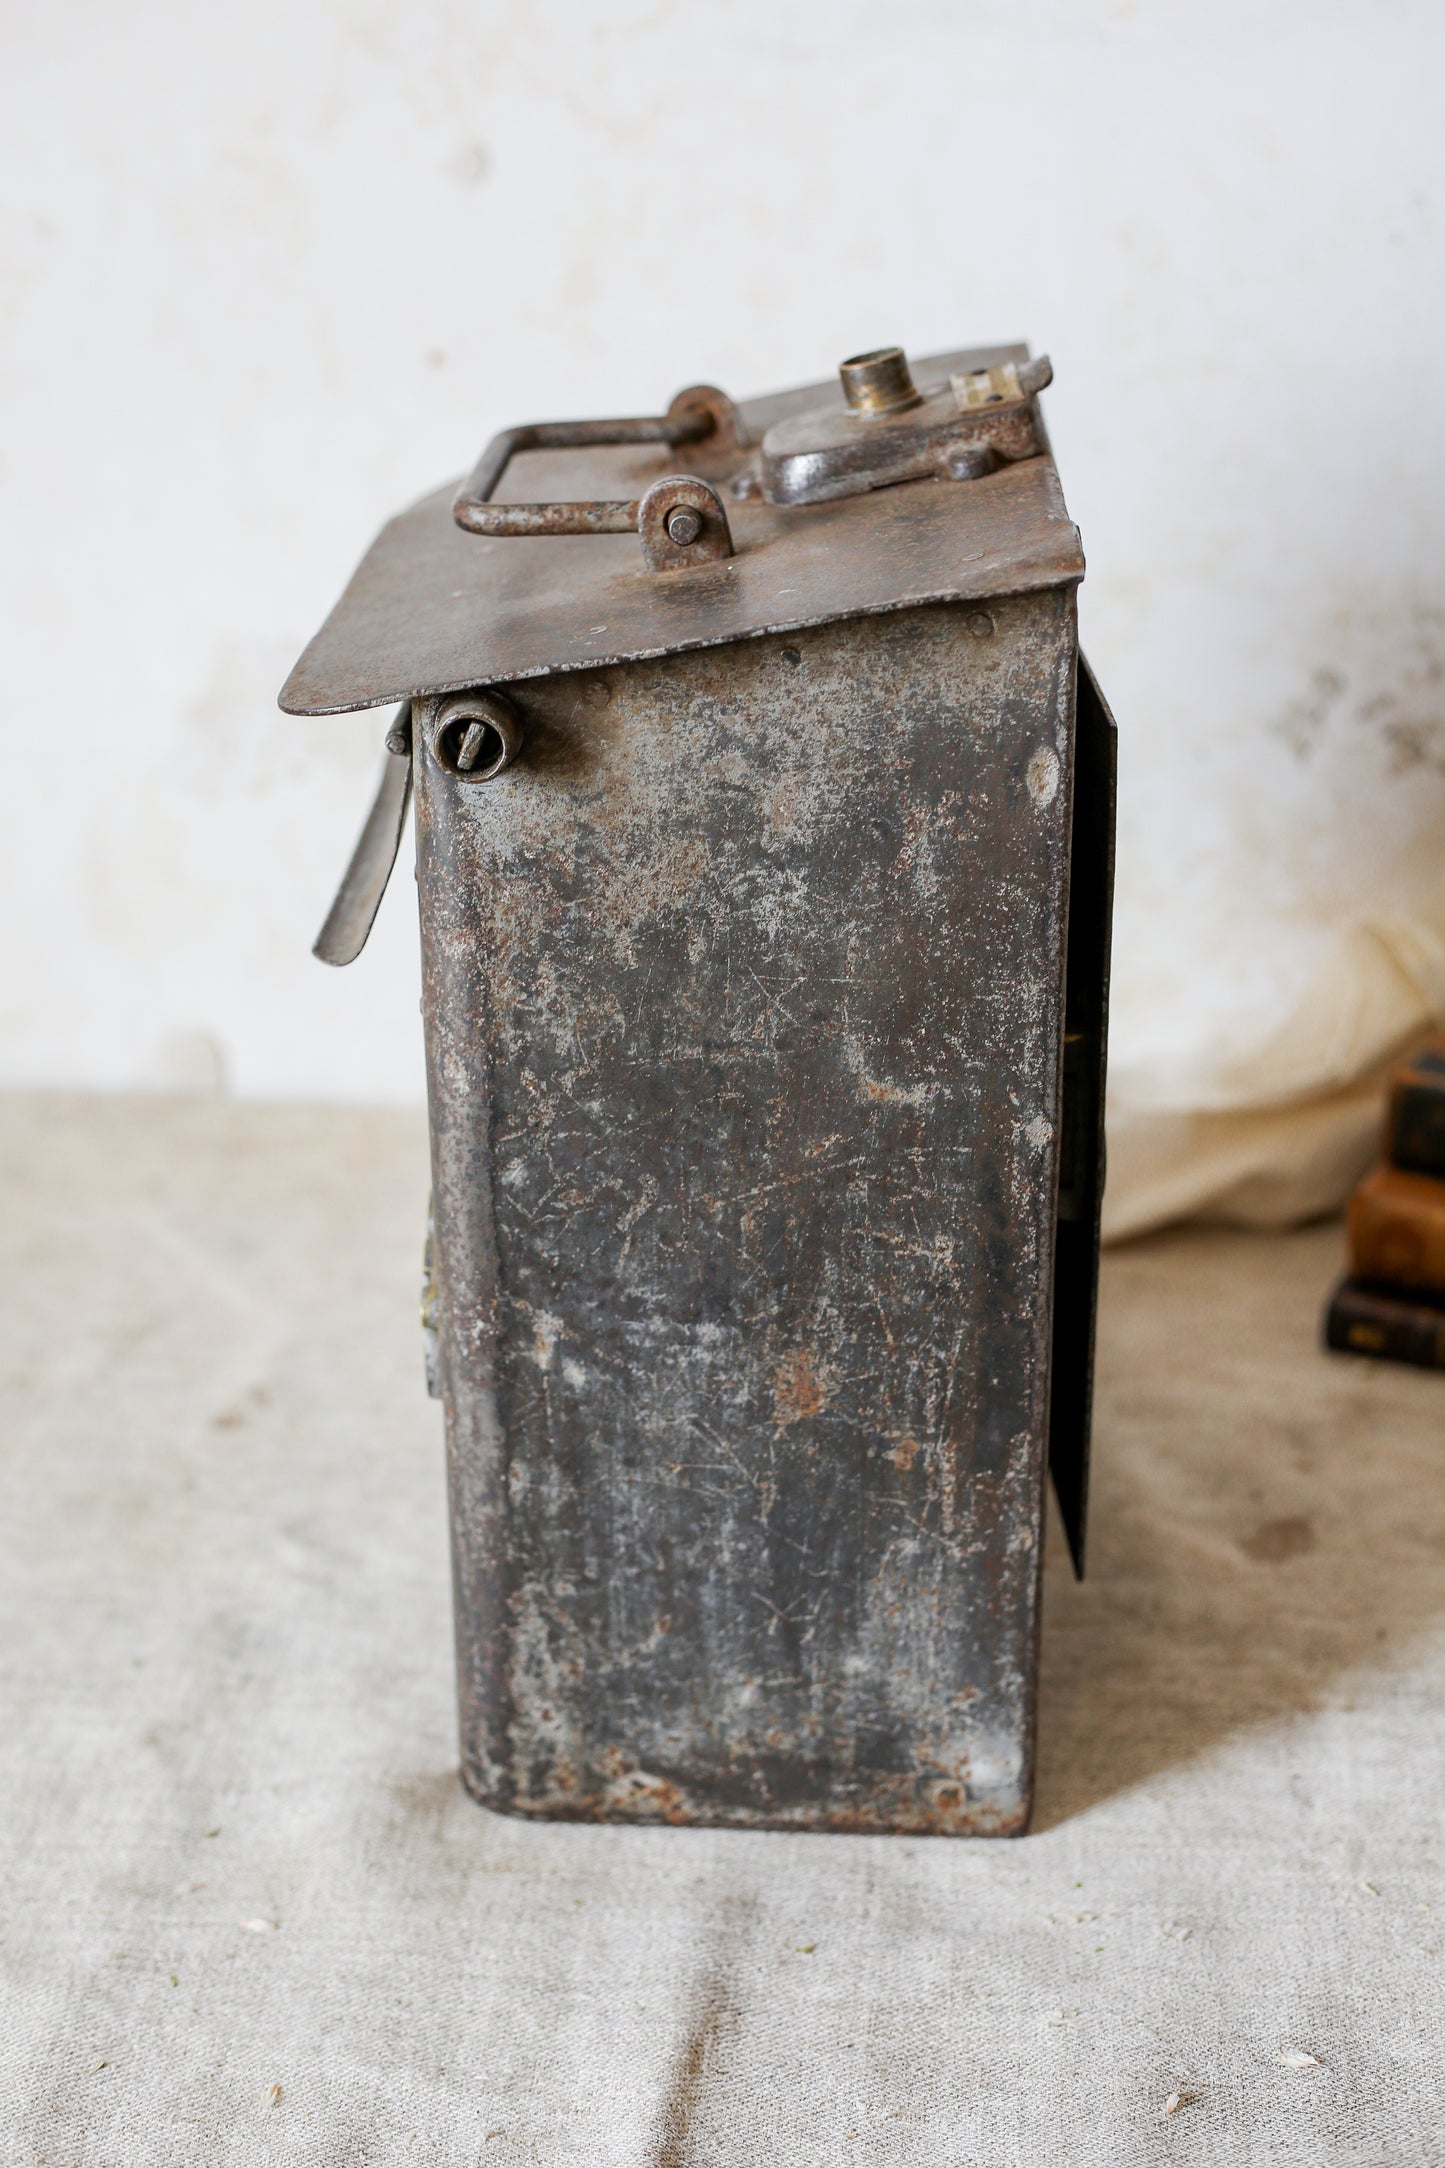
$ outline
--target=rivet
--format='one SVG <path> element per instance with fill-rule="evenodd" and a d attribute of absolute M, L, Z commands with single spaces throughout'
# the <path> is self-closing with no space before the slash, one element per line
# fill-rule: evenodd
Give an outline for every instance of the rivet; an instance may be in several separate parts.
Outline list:
<path fill-rule="evenodd" d="M 686 547 L 696 542 L 702 531 L 703 522 L 701 514 L 691 506 L 677 506 L 668 514 L 666 522 L 667 532 L 673 543 L 681 547 Z"/>
<path fill-rule="evenodd" d="M 993 618 L 987 612 L 979 611 L 971 614 L 967 620 L 967 629 L 973 637 L 980 639 L 991 637 L 995 629 Z"/>

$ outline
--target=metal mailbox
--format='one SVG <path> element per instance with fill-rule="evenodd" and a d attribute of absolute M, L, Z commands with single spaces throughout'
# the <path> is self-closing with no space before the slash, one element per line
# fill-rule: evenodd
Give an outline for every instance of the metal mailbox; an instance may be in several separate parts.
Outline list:
<path fill-rule="evenodd" d="M 1030 1812 L 1046 1462 L 1082 1571 L 1097 1253 L 1113 824 L 1114 726 L 1077 647 L 1075 592 L 1084 568 L 1036 403 L 1050 366 L 1009 345 L 908 361 L 893 348 L 844 363 L 839 381 L 736 404 L 704 385 L 642 420 L 531 425 L 496 438 L 465 485 L 435 493 L 386 526 L 281 694 L 284 709 L 309 716 L 400 701 L 379 796 L 317 951 L 349 962 L 370 929 L 414 787 L 434 1185 L 430 1310 L 448 1438 L 464 1780 L 482 1802 L 525 1815 L 868 1831 L 1016 1833 Z"/>

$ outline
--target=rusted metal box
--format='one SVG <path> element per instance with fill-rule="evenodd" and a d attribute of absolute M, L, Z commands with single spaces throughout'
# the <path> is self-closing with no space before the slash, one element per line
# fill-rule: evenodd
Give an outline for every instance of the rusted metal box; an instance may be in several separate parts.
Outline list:
<path fill-rule="evenodd" d="M 1091 1384 L 1113 821 L 1113 725 L 1077 650 L 1075 591 L 1084 566 L 1036 405 L 1049 366 L 1004 346 L 906 363 L 896 348 L 845 363 L 841 382 L 740 404 L 699 386 L 644 421 L 536 425 L 496 440 L 463 490 L 435 494 L 386 527 L 281 696 L 288 710 L 313 715 L 401 700 L 380 797 L 317 953 L 345 962 L 364 940 L 394 854 L 414 773 L 434 1183 L 433 1308 L 449 1449 L 464 1778 L 481 1801 L 528 1815 L 871 1831 L 1017 1832 L 1030 1811 L 1046 1462 L 1081 1567 Z"/>

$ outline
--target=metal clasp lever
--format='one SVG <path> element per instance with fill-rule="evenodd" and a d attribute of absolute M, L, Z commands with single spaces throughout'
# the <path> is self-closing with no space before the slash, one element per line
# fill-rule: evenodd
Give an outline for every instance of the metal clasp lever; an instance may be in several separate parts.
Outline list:
<path fill-rule="evenodd" d="M 727 516 L 719 497 L 700 476 L 675 474 L 658 480 L 640 499 L 494 504 L 491 500 L 512 458 L 521 452 L 636 444 L 706 447 L 709 467 L 742 451 L 745 441 L 735 404 L 715 387 L 700 384 L 678 393 L 663 416 L 527 424 L 505 430 L 492 439 L 452 504 L 455 521 L 466 531 L 490 537 L 571 536 L 638 532 L 649 570 L 668 570 L 728 557 L 734 549 Z"/>
<path fill-rule="evenodd" d="M 386 736 L 384 767 L 375 799 L 333 903 L 312 952 L 322 962 L 339 967 L 352 963 L 364 948 L 392 872 L 404 827 L 412 786 L 412 735 L 410 702 L 401 706 Z"/>

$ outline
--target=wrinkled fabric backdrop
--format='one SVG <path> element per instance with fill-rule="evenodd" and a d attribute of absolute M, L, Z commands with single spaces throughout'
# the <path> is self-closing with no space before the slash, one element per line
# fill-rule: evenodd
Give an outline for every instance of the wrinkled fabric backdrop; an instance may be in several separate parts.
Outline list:
<path fill-rule="evenodd" d="M 1423 0 L 1187 8 L 1138 0 L 907 0 L 882 12 L 857 0 L 379 4 L 201 10 L 175 0 L 71 1 L 5 19 L 0 384 L 6 407 L 4 612 L 10 771 L 28 801 L 3 854 L 14 941 L 0 989 L 0 1081 L 401 1104 L 421 1097 L 415 928 L 403 880 L 360 967 L 329 975 L 307 953 L 368 798 L 383 719 L 294 723 L 273 709 L 281 678 L 382 518 L 466 465 L 497 426 L 526 417 L 650 410 L 700 376 L 745 392 L 826 375 L 843 354 L 895 338 L 916 350 L 1023 335 L 1056 362 L 1046 415 L 1090 560 L 1082 633 L 1122 728 L 1109 1225 L 1116 1235 L 1199 1209 L 1284 1220 L 1335 1203 L 1371 1149 L 1382 1065 L 1445 1001 L 1445 896 L 1436 884 L 1445 778 L 1439 271 L 1445 18 Z"/>

